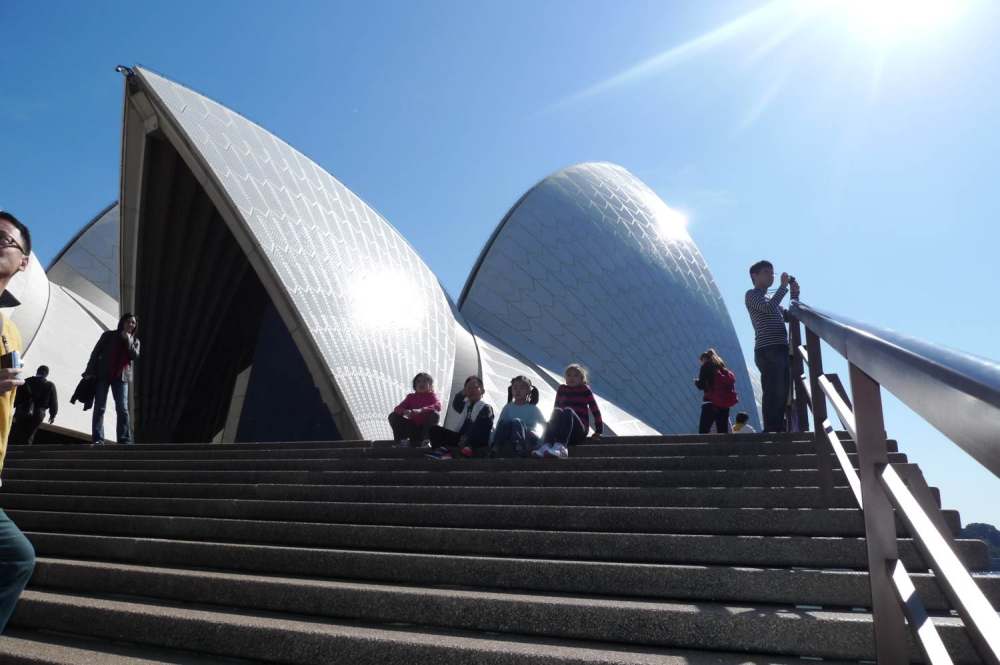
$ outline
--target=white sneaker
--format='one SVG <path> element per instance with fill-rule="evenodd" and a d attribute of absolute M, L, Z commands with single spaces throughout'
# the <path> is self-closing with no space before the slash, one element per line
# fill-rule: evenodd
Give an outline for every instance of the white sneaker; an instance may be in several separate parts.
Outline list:
<path fill-rule="evenodd" d="M 424 439 L 421 443 L 419 447 L 423 449 L 428 449 L 432 448 L 432 444 L 430 440 L 428 439 Z"/>
<path fill-rule="evenodd" d="M 547 443 L 543 443 L 532 451 L 531 452 L 532 457 L 540 458 L 545 457 L 551 449 L 551 445 Z"/>
<path fill-rule="evenodd" d="M 563 444 L 556 443 L 551 445 L 548 450 L 544 453 L 546 457 L 567 458 L 569 456 L 567 447 Z"/>

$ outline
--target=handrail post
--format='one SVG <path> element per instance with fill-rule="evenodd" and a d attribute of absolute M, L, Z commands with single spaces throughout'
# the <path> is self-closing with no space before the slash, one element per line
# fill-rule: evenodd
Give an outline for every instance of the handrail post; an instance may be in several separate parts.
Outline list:
<path fill-rule="evenodd" d="M 893 568 L 898 558 L 895 518 L 893 508 L 881 485 L 880 476 L 888 461 L 885 430 L 879 384 L 850 362 L 850 381 L 853 397 L 862 498 L 869 571 L 876 653 L 878 665 L 903 665 L 909 662 L 908 644 L 904 613 L 897 599 L 891 577 Z"/>
<path fill-rule="evenodd" d="M 817 458 L 817 467 L 823 506 L 833 506 L 833 476 L 830 455 L 835 453 L 827 438 L 826 427 L 833 427 L 828 423 L 827 401 L 818 379 L 823 373 L 821 346 L 820 339 L 809 327 L 805 325 L 806 341 L 806 346 L 809 357 L 809 379 L 811 391 L 811 402 L 814 427 L 814 442 Z"/>
<path fill-rule="evenodd" d="M 801 329 L 799 320 L 793 316 L 789 316 L 790 345 L 792 351 L 790 361 L 790 388 L 794 397 L 792 405 L 793 415 L 797 422 L 797 427 L 795 431 L 806 432 L 810 430 L 809 423 L 809 404 L 808 399 L 800 390 L 798 380 L 803 374 L 803 362 L 797 350 L 801 344 Z"/>

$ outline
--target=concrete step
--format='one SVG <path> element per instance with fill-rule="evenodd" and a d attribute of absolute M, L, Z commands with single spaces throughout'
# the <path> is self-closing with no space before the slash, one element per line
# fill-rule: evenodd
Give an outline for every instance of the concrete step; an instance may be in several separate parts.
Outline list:
<path fill-rule="evenodd" d="M 151 498 L 132 497 L 125 501 L 118 497 L 72 496 L 27 494 L 4 494 L 4 509 L 11 511 L 46 511 L 202 517 L 207 518 L 298 522 L 465 528 L 523 529 L 610 532 L 666 533 L 677 534 L 864 537 L 864 521 L 859 509 L 793 509 L 670 507 L 564 506 L 453 505 L 391 503 L 324 502 Z M 958 515 L 954 511 L 943 511 L 956 534 L 959 530 Z M 904 536 L 905 530 L 900 523 L 898 533 Z"/>
<path fill-rule="evenodd" d="M 75 460 L 79 459 L 126 460 L 263 459 L 331 459 L 357 457 L 385 458 L 422 456 L 424 451 L 411 448 L 403 448 L 387 443 L 368 444 L 355 442 L 329 447 L 299 447 L 293 443 L 278 447 L 244 449 L 232 449 L 228 444 L 197 450 L 149 450 L 142 446 L 128 447 L 85 447 L 51 450 L 35 450 L 33 446 L 16 449 L 9 458 L 18 462 L 29 460 Z M 737 441 L 719 441 L 672 443 L 622 443 L 612 439 L 610 442 L 581 444 L 573 448 L 577 457 L 643 457 L 691 455 L 763 455 L 814 454 L 817 448 L 812 441 L 759 442 Z M 844 441 L 844 447 L 850 453 L 856 452 L 854 441 Z M 895 441 L 889 444 L 890 452 L 897 452 Z M 829 448 L 824 445 L 821 450 L 829 453 Z"/>
<path fill-rule="evenodd" d="M 813 470 L 702 470 L 572 471 L 557 465 L 563 460 L 553 460 L 551 464 L 541 461 L 536 467 L 522 471 L 485 471 L 467 466 L 442 464 L 427 471 L 213 471 L 190 470 L 180 471 L 124 470 L 24 469 L 4 467 L 4 484 L 9 480 L 62 480 L 118 482 L 284 484 L 471 486 L 521 487 L 526 486 L 563 487 L 583 486 L 596 487 L 819 487 L 819 474 Z M 833 477 L 836 485 L 847 486 L 843 473 L 835 470 Z"/>
<path fill-rule="evenodd" d="M 77 638 L 40 631 L 9 629 L 0 637 L 0 661 L 5 665 L 253 665 L 261 661 L 204 656 L 188 651 L 147 647 L 90 639 Z"/>
<path fill-rule="evenodd" d="M 201 653 L 293 663 L 342 662 L 358 663 L 391 662 L 430 663 L 509 662 L 498 657 L 507 649 L 520 644 L 516 662 L 533 663 L 552 654 L 552 646 L 585 649 L 598 639 L 620 645 L 612 662 L 628 662 L 629 648 L 648 658 L 651 648 L 696 649 L 710 647 L 713 651 L 744 652 L 850 660 L 874 660 L 871 618 L 866 614 L 702 603 L 692 604 L 590 599 L 583 603 L 555 596 L 517 596 L 444 590 L 449 600 L 412 613 L 416 623 L 360 623 L 262 611 L 231 613 L 209 605 L 133 601 L 105 596 L 86 596 L 31 590 L 23 595 L 11 623 L 16 627 L 58 630 L 108 639 L 127 639 L 158 647 L 190 649 Z M 934 620 L 956 663 L 979 663 L 958 619 L 940 618 Z M 405 609 L 361 602 L 370 614 L 406 616 Z M 454 626 L 447 629 L 425 626 L 429 620 Z M 478 611 L 487 597 L 491 602 L 488 613 Z M 314 601 L 325 603 L 322 593 Z"/>
<path fill-rule="evenodd" d="M 284 606 L 285 598 L 307 598 L 293 589 L 299 583 L 272 576 L 292 574 L 328 578 L 324 593 L 334 595 L 341 589 L 334 581 L 406 584 L 411 591 L 423 587 L 439 587 L 678 600 L 851 608 L 866 607 L 871 603 L 867 575 L 862 571 L 717 566 L 661 565 L 397 553 L 328 551 L 323 568 L 304 567 L 301 555 L 297 562 L 281 562 L 282 570 L 251 570 L 209 557 L 175 562 L 169 567 L 157 566 L 145 561 L 83 561 L 84 552 L 70 558 L 39 557 L 31 584 L 32 588 L 137 595 L 268 610 L 310 613 L 307 605 L 297 608 Z M 912 577 L 923 602 L 930 611 L 948 612 L 950 605 L 931 574 L 919 574 Z M 241 601 L 199 592 L 203 584 L 211 586 L 214 594 L 227 585 L 249 587 Z M 992 602 L 1000 601 L 1000 577 L 979 576 L 977 581 Z M 194 568 L 225 570 L 222 574 Z M 235 553 L 218 547 L 215 552 Z M 403 601 L 386 599 L 385 604 Z"/>
<path fill-rule="evenodd" d="M 485 472 L 516 471 L 537 471 L 546 466 L 564 471 L 613 470 L 682 470 L 817 469 L 817 459 L 815 454 L 783 455 L 726 455 L 627 457 L 576 457 L 571 449 L 569 459 L 456 459 L 442 462 L 427 459 L 421 455 L 404 458 L 360 459 L 349 458 L 312 460 L 279 458 L 251 460 L 231 459 L 187 460 L 99 459 L 62 460 L 63 468 L 82 469 L 123 470 L 272 471 L 329 471 L 344 470 L 375 471 L 398 470 L 441 472 L 463 469 Z M 13 460 L 7 465 L 12 469 L 56 469 L 61 461 L 35 460 Z M 899 453 L 889 453 L 889 463 L 906 463 L 906 455 Z M 852 462 L 857 465 L 856 455 L 850 455 Z M 836 461 L 831 453 L 831 462 L 836 467 Z M 418 451 L 409 450 L 408 455 Z"/>
<path fill-rule="evenodd" d="M 351 485 L 217 484 L 7 480 L 3 487 L 4 492 L 14 494 L 38 494 L 96 496 L 226 499 L 259 499 L 283 501 L 340 501 L 393 502 L 453 505 L 464 504 L 630 506 L 796 507 L 807 508 L 833 507 L 850 508 L 856 505 L 853 495 L 848 487 L 834 488 L 832 504 L 824 504 L 820 491 L 815 488 L 766 488 L 668 487 L 624 488 L 602 487 L 464 487 Z"/>
<path fill-rule="evenodd" d="M 387 440 L 345 440 L 340 441 L 231 443 L 227 444 L 205 443 L 177 443 L 122 445 L 111 443 L 104 446 L 94 446 L 87 444 L 47 444 L 27 446 L 12 445 L 7 452 L 13 455 L 25 453 L 32 454 L 43 451 L 116 450 L 129 451 L 205 451 L 221 449 L 232 450 L 249 450 L 314 449 L 375 446 L 391 446 L 394 442 Z M 713 434 L 689 434 L 609 437 L 596 441 L 589 440 L 580 446 L 615 444 L 677 444 L 711 442 L 732 443 L 813 442 L 813 434 L 806 432 L 796 433 L 764 433 L 719 435 Z M 842 441 L 851 441 L 848 432 L 839 431 L 838 435 Z"/>
<path fill-rule="evenodd" d="M 716 536 L 663 534 L 620 534 L 556 531 L 465 529 L 308 524 L 179 518 L 27 512 L 11 512 L 11 516 L 30 537 L 40 555 L 89 558 L 183 566 L 186 561 L 205 560 L 204 567 L 248 566 L 245 570 L 309 574 L 309 568 L 279 568 L 285 556 L 289 566 L 317 565 L 314 571 L 334 570 L 345 554 L 330 553 L 329 549 L 566 560 L 677 564 L 868 569 L 864 539 L 839 538 Z M 957 553 L 971 570 L 989 570 L 989 552 L 984 542 L 976 540 L 958 540 Z M 912 540 L 899 540 L 900 556 L 910 572 L 928 569 Z"/>

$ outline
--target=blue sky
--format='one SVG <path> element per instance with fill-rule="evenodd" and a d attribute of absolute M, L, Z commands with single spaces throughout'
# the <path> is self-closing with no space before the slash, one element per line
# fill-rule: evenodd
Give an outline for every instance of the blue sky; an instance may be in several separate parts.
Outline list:
<path fill-rule="evenodd" d="M 122 81 L 114 65 L 140 63 L 238 110 L 313 158 L 382 213 L 410 240 L 454 296 L 495 224 L 526 189 L 553 170 L 586 160 L 609 160 L 627 167 L 690 218 L 689 228 L 724 294 L 745 351 L 752 350 L 752 333 L 742 302 L 748 264 L 763 256 L 799 276 L 804 300 L 819 307 L 997 359 L 997 239 L 1000 84 L 1000 4 L 971 0 L 949 14 L 921 22 L 911 8 L 934 0 L 850 2 L 565 1 L 312 3 L 308 2 L 33 3 L 9 0 L 0 4 L 5 46 L 0 68 L 0 202 L 32 225 L 38 257 L 47 263 L 79 227 L 118 195 Z M 886 426 L 964 520 L 1000 523 L 1000 482 L 905 408 L 889 401 Z M 856 8 L 879 3 L 911 7 L 910 13 L 887 13 L 883 24 L 863 20 Z"/>

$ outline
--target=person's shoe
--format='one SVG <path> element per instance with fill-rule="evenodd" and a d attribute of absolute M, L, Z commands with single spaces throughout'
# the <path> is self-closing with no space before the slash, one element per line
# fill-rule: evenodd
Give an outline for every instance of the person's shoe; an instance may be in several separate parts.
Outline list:
<path fill-rule="evenodd" d="M 104 440 L 97 440 L 92 443 L 92 445 L 97 446 L 102 446 L 106 443 L 105 442 Z"/>
<path fill-rule="evenodd" d="M 474 456 L 473 450 L 468 446 L 463 446 L 459 451 L 463 457 L 470 458 Z"/>
<path fill-rule="evenodd" d="M 446 447 L 441 447 L 430 453 L 426 454 L 426 457 L 429 459 L 441 461 L 446 460 L 450 460 L 454 458 L 450 450 Z"/>
<path fill-rule="evenodd" d="M 547 443 L 543 443 L 536 448 L 531 452 L 531 457 L 541 458 L 545 457 L 551 449 L 551 445 Z"/>
<path fill-rule="evenodd" d="M 429 439 L 425 439 L 420 443 L 419 448 L 425 449 L 429 449 L 433 446 L 432 445 L 431 441 Z"/>
<path fill-rule="evenodd" d="M 546 457 L 563 458 L 568 458 L 568 449 L 564 444 L 560 444 L 552 444 L 544 454 Z"/>
<path fill-rule="evenodd" d="M 399 447 L 403 447 L 406 448 L 411 447 L 411 443 L 409 438 L 404 438 L 400 440 L 399 440 L 397 444 Z"/>

